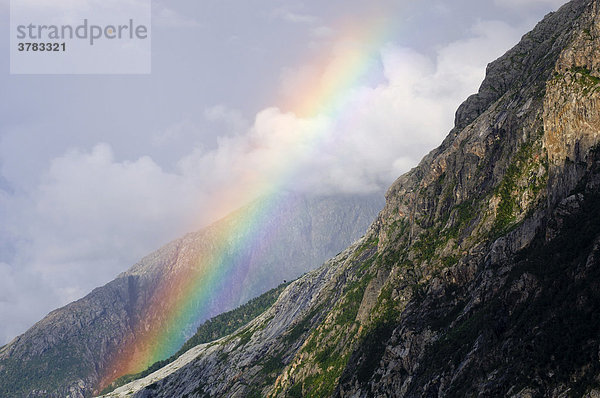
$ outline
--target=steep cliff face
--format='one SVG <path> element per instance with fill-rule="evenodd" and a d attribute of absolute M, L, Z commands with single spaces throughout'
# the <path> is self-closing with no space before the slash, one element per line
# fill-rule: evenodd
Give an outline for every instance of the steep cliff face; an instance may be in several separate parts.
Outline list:
<path fill-rule="evenodd" d="M 600 104 L 600 2 L 596 0 L 574 0 L 544 19 L 508 53 L 490 65 L 479 93 L 469 98 L 457 111 L 455 127 L 441 145 L 424 158 L 418 167 L 396 180 L 386 195 L 386 205 L 364 238 L 320 268 L 290 285 L 270 310 L 232 335 L 211 344 L 197 346 L 176 364 L 115 391 L 111 396 L 162 397 L 242 396 L 329 396 L 352 397 L 389 396 L 502 396 L 521 397 L 598 396 L 600 379 L 600 166 Z"/>
<path fill-rule="evenodd" d="M 219 247 L 224 256 L 241 256 L 248 271 L 227 282 L 228 291 L 212 301 L 204 315 L 180 330 L 177 338 L 182 342 L 194 332 L 196 325 L 207 318 L 231 309 L 279 284 L 285 279 L 290 280 L 314 268 L 362 235 L 383 204 L 378 196 L 339 196 L 312 198 L 290 194 L 273 201 L 268 205 L 270 217 L 264 217 L 264 225 L 257 227 L 256 239 L 260 244 L 251 244 L 232 234 L 225 243 L 219 234 L 223 230 L 238 230 L 237 225 L 246 225 L 248 214 L 262 214 L 265 202 L 258 202 L 199 232 L 190 234 L 165 246 L 145 258 L 107 285 L 96 289 L 84 298 L 51 313 L 25 333 L 0 350 L 0 397 L 78 397 L 89 396 L 104 384 L 125 373 L 132 373 L 143 369 L 113 367 L 114 359 L 122 349 L 129 349 L 132 356 L 145 348 L 141 343 L 145 333 L 150 333 L 165 322 L 166 311 L 160 297 L 153 294 L 161 287 L 175 282 L 191 268 L 199 266 L 199 259 L 208 256 Z"/>

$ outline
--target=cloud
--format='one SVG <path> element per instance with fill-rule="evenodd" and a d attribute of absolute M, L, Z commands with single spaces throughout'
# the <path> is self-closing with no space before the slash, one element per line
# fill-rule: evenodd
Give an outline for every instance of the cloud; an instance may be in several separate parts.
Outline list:
<path fill-rule="evenodd" d="M 318 21 L 318 18 L 312 15 L 294 12 L 284 8 L 274 10 L 270 15 L 275 18 L 281 19 L 288 22 L 299 24 L 306 24 L 310 25 Z"/>
<path fill-rule="evenodd" d="M 5 263 L 0 262 L 0 319 L 5 320 L 10 320 L 10 322 L 2 322 L 0 329 L 0 345 L 6 343 L 20 333 L 32 325 L 32 322 L 40 319 L 48 311 L 48 305 L 52 306 L 60 303 L 53 290 L 48 287 L 38 276 L 26 270 L 16 269 Z M 47 305 L 39 305 L 44 302 Z"/>
<path fill-rule="evenodd" d="M 281 94 L 288 100 L 292 100 L 300 94 L 304 89 L 306 87 L 319 78 L 322 72 L 319 65 L 312 64 L 306 64 L 301 66 L 291 67 L 286 67 L 281 70 L 279 78 L 279 85 Z"/>
<path fill-rule="evenodd" d="M 315 39 L 326 39 L 331 37 L 335 34 L 335 30 L 332 28 L 327 26 L 321 25 L 310 29 L 310 35 Z"/>
<path fill-rule="evenodd" d="M 249 128 L 249 123 L 241 112 L 227 107 L 223 105 L 216 105 L 206 109 L 204 112 L 204 117 L 211 122 L 220 124 L 224 127 L 223 134 L 241 134 Z M 222 134 L 219 134 L 220 137 Z"/>
<path fill-rule="evenodd" d="M 550 6 L 558 9 L 561 5 L 565 4 L 565 0 L 494 0 L 494 4 L 504 7 L 511 8 L 526 8 L 534 6 L 539 6 L 541 5 Z"/>
<path fill-rule="evenodd" d="M 74 149 L 53 160 L 36 191 L 27 194 L 33 200 L 23 203 L 21 195 L 12 197 L 7 206 L 20 220 L 23 227 L 17 231 L 10 231 L 14 239 L 17 254 L 10 261 L 12 270 L 33 273 L 54 291 L 57 304 L 64 304 L 80 297 L 101 282 L 107 282 L 138 258 L 182 232 L 182 220 L 194 217 L 197 202 L 202 195 L 178 175 L 166 173 L 147 156 L 132 162 L 117 162 L 108 144 L 98 144 L 89 152 Z M 30 293 L 37 297 L 36 292 L 19 292 L 19 297 L 24 298 Z"/>
<path fill-rule="evenodd" d="M 296 182 L 305 187 L 320 191 L 367 191 L 385 187 L 396 177 L 416 164 L 424 154 L 440 142 L 452 126 L 454 111 L 467 96 L 476 91 L 484 76 L 485 67 L 489 61 L 499 56 L 518 40 L 521 30 L 500 22 L 478 22 L 472 29 L 469 38 L 451 43 L 439 50 L 433 59 L 412 49 L 388 45 L 380 52 L 385 80 L 375 87 L 358 87 L 347 95 L 345 110 L 334 119 L 327 121 L 327 115 L 317 116 L 326 118 L 320 123 L 327 127 L 320 132 L 319 148 L 313 149 L 313 155 L 303 160 Z M 282 74 L 282 86 L 286 93 L 301 95 L 303 89 L 321 73 L 334 75 L 340 71 L 326 67 L 320 70 L 311 64 L 292 69 L 285 69 Z M 312 120 L 288 116 L 286 131 L 292 131 L 299 122 Z M 277 110 L 262 116 L 280 120 L 284 115 Z M 331 64 L 336 64 L 336 58 L 332 55 Z"/>
<path fill-rule="evenodd" d="M 169 126 L 165 129 L 154 134 L 151 139 L 153 146 L 157 147 L 164 148 L 170 143 L 176 141 L 186 138 L 189 134 L 190 131 L 195 129 L 196 125 L 190 119 L 186 118 L 175 123 Z"/>
<path fill-rule="evenodd" d="M 221 138 L 216 148 L 210 151 L 195 150 L 178 163 L 179 173 L 217 191 L 222 181 L 236 181 L 240 191 L 251 191 L 253 186 L 285 185 L 289 188 L 308 190 L 312 192 L 368 192 L 385 188 L 395 178 L 416 164 L 422 156 L 440 142 L 452 126 L 455 109 L 467 96 L 476 91 L 483 78 L 487 63 L 507 50 L 519 37 L 520 30 L 500 22 L 480 22 L 472 27 L 470 37 L 441 48 L 433 59 L 412 49 L 388 45 L 381 50 L 380 59 L 384 78 L 379 85 L 356 87 L 345 95 L 343 109 L 333 117 L 328 114 L 316 114 L 306 118 L 274 106 L 258 113 L 250 129 L 246 133 L 240 128 L 235 129 L 236 133 Z M 282 70 L 281 87 L 291 96 L 295 94 L 301 96 L 309 82 L 335 74 L 336 53 L 332 53 L 329 65 L 321 69 L 310 64 Z M 237 122 L 239 115 L 223 107 L 216 107 L 206 111 L 206 117 L 233 121 L 233 125 L 245 125 Z M 205 175 L 205 170 L 211 170 L 210 176 Z"/>
<path fill-rule="evenodd" d="M 197 20 L 181 14 L 163 4 L 157 4 L 159 3 L 153 5 L 152 16 L 152 24 L 159 27 L 174 28 L 192 28 L 201 26 Z"/>

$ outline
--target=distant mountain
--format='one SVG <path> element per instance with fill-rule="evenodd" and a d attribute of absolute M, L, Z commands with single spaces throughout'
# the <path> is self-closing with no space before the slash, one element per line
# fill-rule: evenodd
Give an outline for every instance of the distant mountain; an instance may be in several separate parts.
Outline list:
<path fill-rule="evenodd" d="M 548 16 L 505 55 L 489 65 L 479 92 L 465 101 L 457 111 L 455 126 L 440 146 L 425 157 L 417 167 L 399 178 L 386 193 L 386 205 L 363 239 L 286 288 L 272 307 L 232 334 L 211 343 L 197 345 L 160 370 L 116 390 L 107 397 L 167 398 L 228 397 L 598 397 L 600 392 L 600 0 L 574 0 Z"/>
<path fill-rule="evenodd" d="M 201 231 L 184 236 L 148 256 L 111 282 L 79 300 L 53 312 L 0 350 L 0 397 L 87 397 L 123 374 L 140 372 L 157 360 L 164 359 L 176 352 L 201 322 L 223 312 L 230 310 L 287 280 L 291 280 L 314 268 L 361 236 L 383 205 L 383 198 L 376 195 L 311 197 L 294 194 L 283 194 L 255 202 Z"/>

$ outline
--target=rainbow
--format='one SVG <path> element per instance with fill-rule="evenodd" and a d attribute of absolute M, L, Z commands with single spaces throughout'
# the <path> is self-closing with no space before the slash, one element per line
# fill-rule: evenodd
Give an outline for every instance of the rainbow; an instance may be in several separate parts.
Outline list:
<path fill-rule="evenodd" d="M 237 213 L 234 223 L 220 222 L 209 227 L 212 241 L 210 249 L 193 255 L 193 259 L 189 264 L 184 263 L 180 270 L 172 270 L 169 280 L 161 281 L 138 325 L 134 333 L 138 338 L 121 349 L 119 354 L 110 365 L 111 373 L 105 377 L 103 384 L 107 385 L 120 375 L 138 372 L 145 369 L 156 361 L 167 358 L 179 349 L 183 343 L 182 330 L 214 315 L 215 309 L 230 305 L 231 290 L 234 286 L 241 291 L 241 284 L 249 271 L 245 255 L 248 249 L 259 245 L 258 239 L 272 235 L 264 229 L 271 228 L 264 222 L 278 205 L 277 195 L 269 195 L 266 199 Z M 148 325 L 162 325 L 157 328 L 149 328 Z"/>
<path fill-rule="evenodd" d="M 314 124 L 319 127 L 305 129 L 291 139 L 287 138 L 292 148 L 303 148 L 282 163 L 274 181 L 264 181 L 252 171 L 247 171 L 239 188 L 230 188 L 216 197 L 213 204 L 205 207 L 204 211 L 218 213 L 238 198 L 261 198 L 261 205 L 249 206 L 241 215 L 243 223 L 217 223 L 212 226 L 213 246 L 206 252 L 194 254 L 194 265 L 171 273 L 168 280 L 161 281 L 135 329 L 136 341 L 124 342 L 119 352 L 106 368 L 101 384 L 101 388 L 123 375 L 142 371 L 154 362 L 167 358 L 178 350 L 183 343 L 182 331 L 213 315 L 216 303 L 223 303 L 230 299 L 231 287 L 244 280 L 249 271 L 245 253 L 260 244 L 274 212 L 278 207 L 282 196 L 277 194 L 285 189 L 286 184 L 293 176 L 298 159 L 307 156 L 307 147 L 312 151 L 323 150 L 324 141 L 331 142 L 333 137 L 325 137 L 326 133 L 333 131 L 332 124 L 351 122 L 356 101 L 352 104 L 347 100 L 359 84 L 378 68 L 377 61 L 380 49 L 390 35 L 393 27 L 378 18 L 363 18 L 361 24 L 342 24 L 337 31 L 341 38 L 340 42 L 347 42 L 349 38 L 354 45 L 340 47 L 332 59 L 331 53 L 325 54 L 311 62 L 324 72 L 322 76 L 306 86 L 305 92 L 298 95 L 296 101 L 288 105 L 290 114 L 299 118 L 327 121 Z"/>

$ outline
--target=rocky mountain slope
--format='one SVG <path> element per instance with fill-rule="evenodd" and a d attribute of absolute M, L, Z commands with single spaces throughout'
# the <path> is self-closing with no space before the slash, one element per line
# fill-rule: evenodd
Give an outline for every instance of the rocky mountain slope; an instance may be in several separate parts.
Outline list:
<path fill-rule="evenodd" d="M 355 196 L 306 197 L 301 195 L 287 194 L 267 202 L 259 201 L 199 232 L 190 234 L 167 245 L 146 257 L 107 285 L 96 289 L 84 298 L 51 313 L 25 333 L 0 350 L 0 397 L 81 397 L 88 396 L 121 375 L 140 371 L 145 368 L 117 368 L 113 366 L 114 358 L 125 349 L 132 355 L 144 349 L 141 341 L 164 323 L 167 314 L 161 297 L 153 293 L 184 275 L 217 249 L 226 257 L 233 257 L 246 268 L 243 273 L 231 272 L 231 278 L 225 275 L 221 285 L 211 284 L 213 298 L 206 311 L 189 325 L 178 325 L 176 339 L 182 343 L 192 334 L 199 323 L 210 317 L 236 307 L 263 292 L 314 268 L 362 235 L 383 205 L 383 199 L 375 195 Z M 254 217 L 253 241 L 240 235 L 228 234 L 227 241 L 223 241 L 221 231 L 237 231 L 239 226 L 248 224 L 248 217 Z M 181 344 L 165 356 L 173 354 Z"/>
<path fill-rule="evenodd" d="M 203 343 L 209 343 L 234 332 L 241 327 L 244 326 L 270 308 L 279 297 L 281 293 L 290 283 L 284 283 L 279 286 L 251 300 L 245 304 L 233 310 L 218 315 L 208 320 L 199 326 L 195 334 L 183 344 L 181 348 L 169 358 L 162 360 L 156 362 L 143 371 L 135 374 L 128 374 L 117 379 L 103 390 L 100 394 L 111 392 L 115 389 L 134 380 L 142 378 L 175 361 L 192 348 Z"/>
<path fill-rule="evenodd" d="M 519 397 L 600 397 L 600 0 L 574 0 L 546 18 L 503 57 L 490 64 L 478 94 L 471 97 L 457 110 L 455 127 L 439 148 L 428 154 L 416 168 L 399 178 L 387 192 L 385 207 L 363 238 L 322 266 L 291 284 L 269 310 L 232 334 L 217 341 L 196 346 L 167 367 L 116 390 L 109 397 L 350 397 L 445 397 L 468 396 Z"/>

